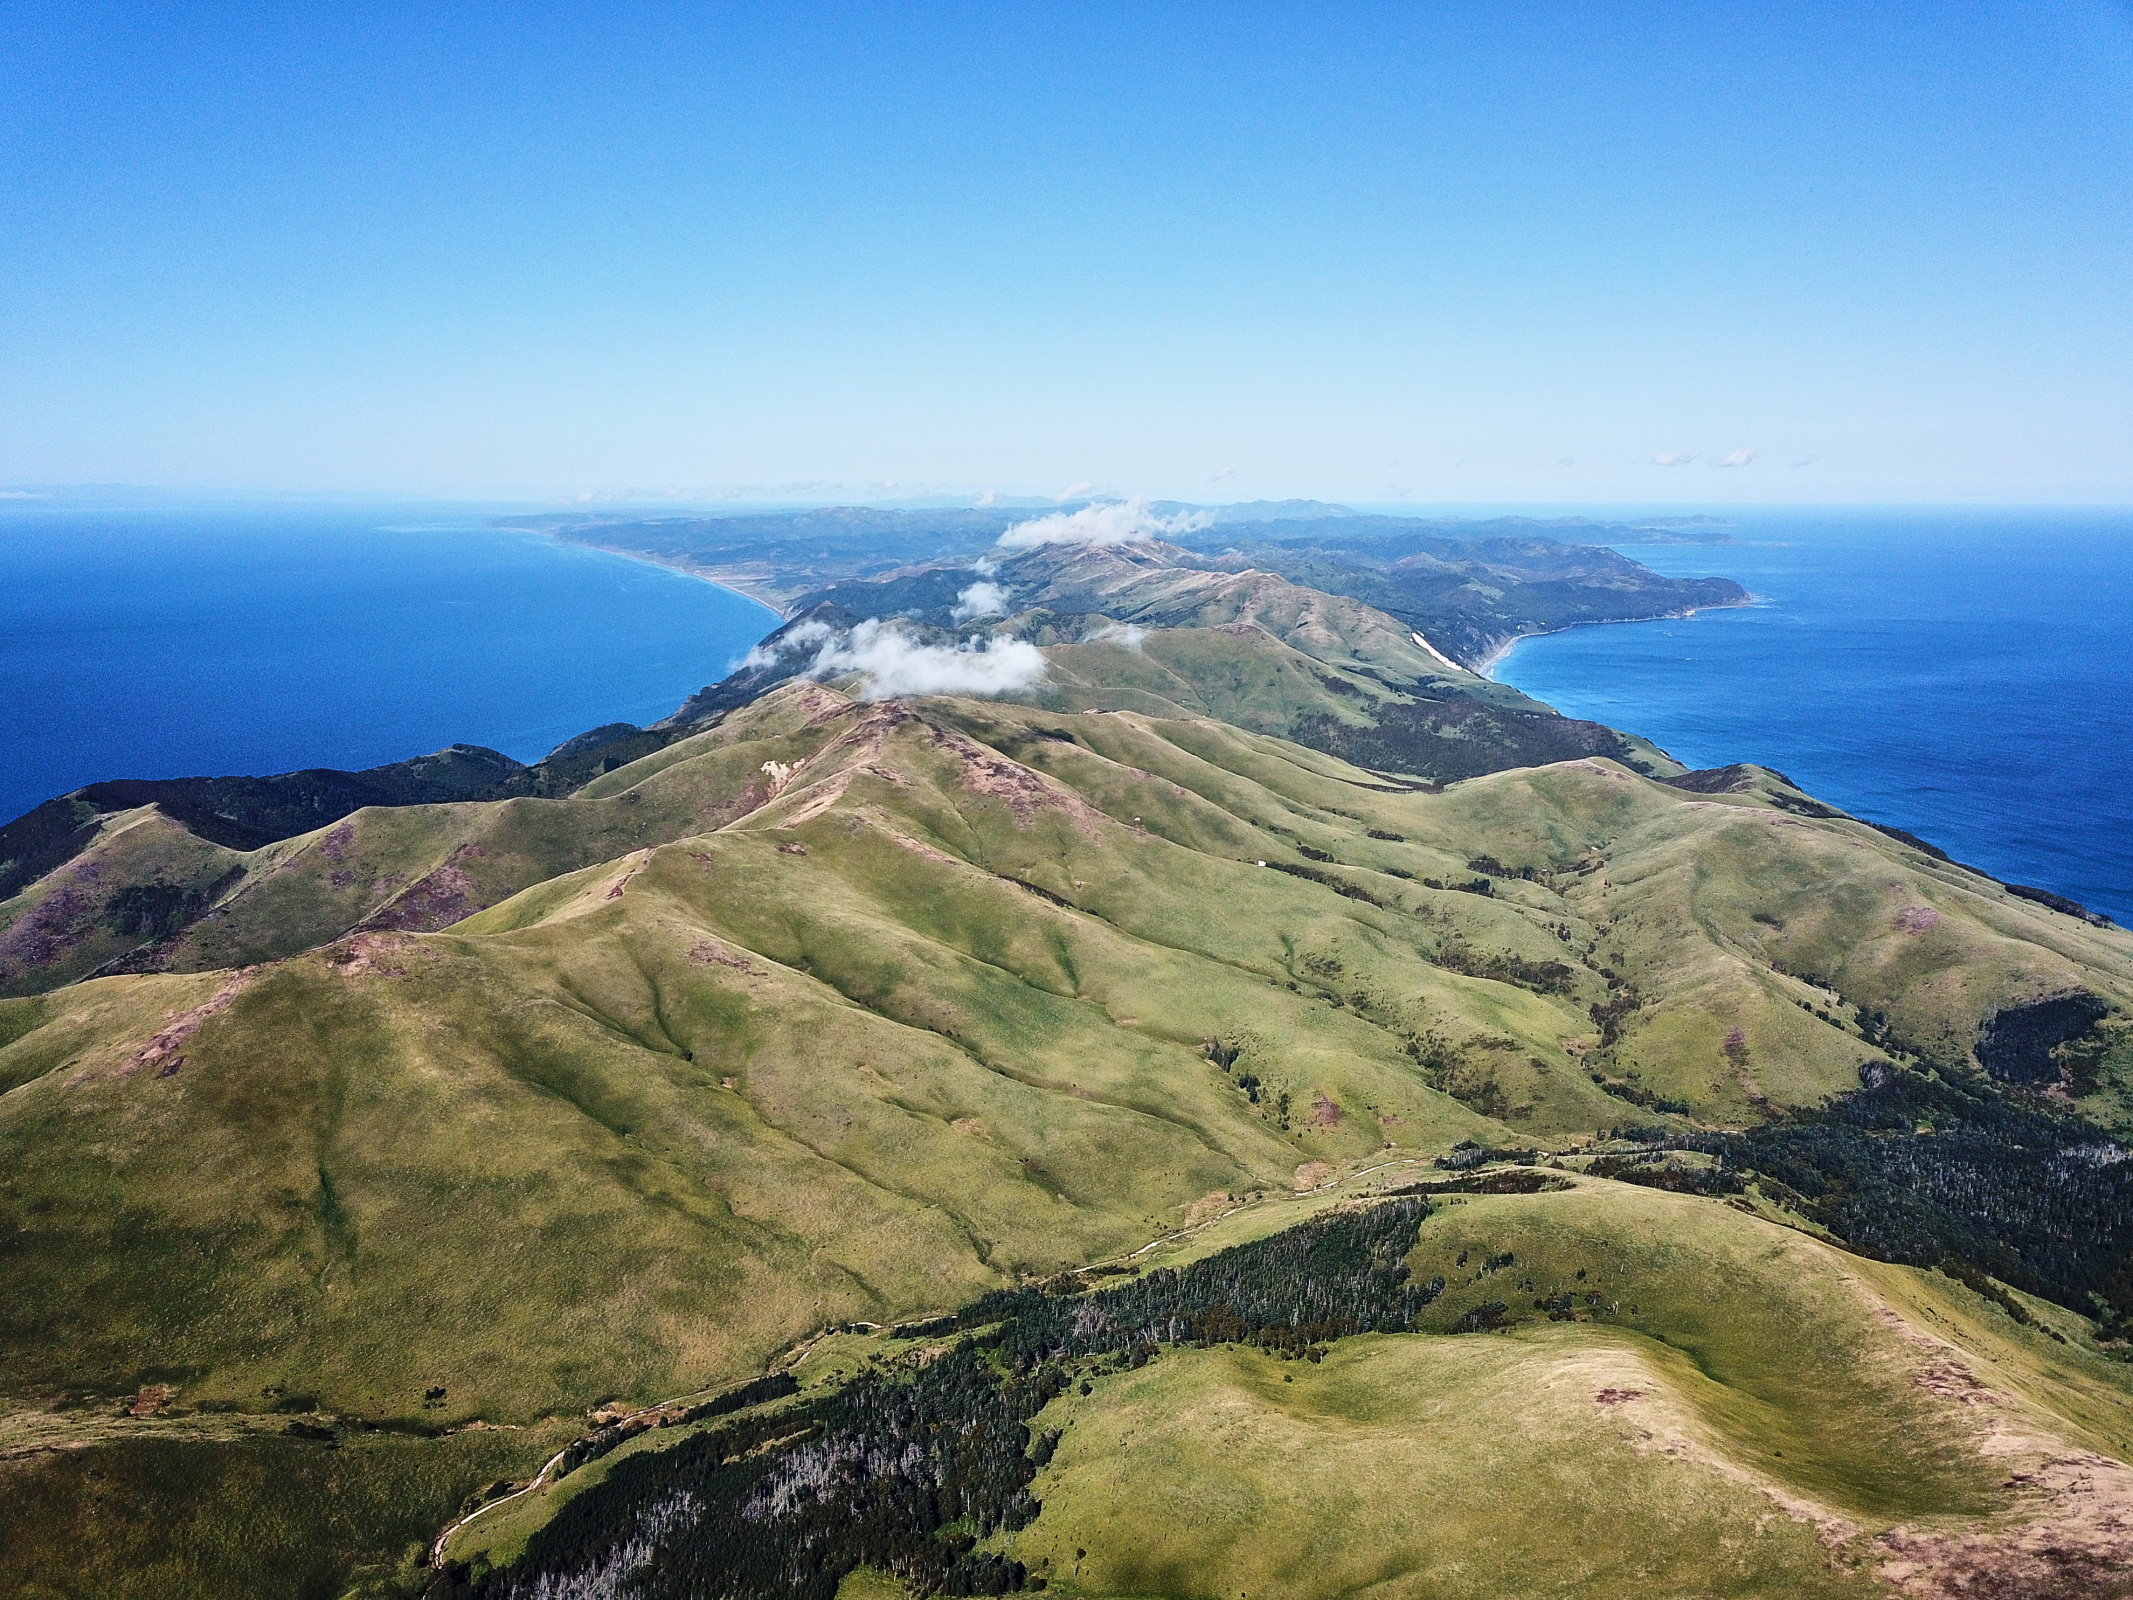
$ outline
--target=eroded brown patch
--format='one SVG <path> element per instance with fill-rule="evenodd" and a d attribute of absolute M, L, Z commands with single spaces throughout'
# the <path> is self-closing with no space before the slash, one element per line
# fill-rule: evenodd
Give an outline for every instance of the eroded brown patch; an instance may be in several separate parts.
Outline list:
<path fill-rule="evenodd" d="M 960 762 L 962 786 L 968 791 L 1005 801 L 1018 827 L 1028 828 L 1043 813 L 1058 812 L 1067 816 L 1092 840 L 1097 838 L 1101 815 L 1077 796 L 1032 769 L 1012 761 L 958 733 L 938 728 L 931 730 L 935 745 L 949 752 Z"/>
<path fill-rule="evenodd" d="M 751 975 L 757 975 L 756 970 L 744 956 L 706 938 L 697 940 L 690 952 L 690 959 L 695 963 L 708 965 L 715 964 Z"/>
<path fill-rule="evenodd" d="M 146 1067 L 155 1067 L 159 1078 L 173 1075 L 184 1060 L 179 1049 L 197 1033 L 206 1022 L 226 1009 L 260 969 L 248 966 L 231 973 L 205 1003 L 181 1013 L 135 1052 L 122 1071 L 128 1074 Z"/>
<path fill-rule="evenodd" d="M 468 844 L 455 849 L 445 863 L 410 886 L 390 904 L 377 912 L 363 924 L 366 928 L 424 932 L 437 931 L 486 908 L 487 902 L 460 862 L 486 857 L 486 850 L 480 844 Z"/>
<path fill-rule="evenodd" d="M 2031 1470 L 2014 1474 L 2005 1485 L 2021 1494 L 2035 1514 L 2026 1525 L 2008 1531 L 1923 1533 L 1894 1528 L 1873 1543 L 1882 1578 L 1920 1600 L 2133 1600 L 2133 1470 L 2110 1457 L 2079 1452 L 2047 1456 Z"/>
<path fill-rule="evenodd" d="M 1234 1203 L 1229 1191 L 1214 1189 L 1185 1207 L 1184 1222 L 1189 1228 L 1223 1212 Z"/>
<path fill-rule="evenodd" d="M 390 958 L 412 946 L 414 941 L 405 935 L 369 933 L 361 933 L 351 937 L 327 958 L 334 972 L 351 977 L 372 974 L 385 977 L 403 977 L 406 970 Z"/>
<path fill-rule="evenodd" d="M 176 1392 L 170 1385 L 161 1383 L 142 1386 L 133 1401 L 125 1407 L 126 1414 L 138 1418 L 151 1417 L 171 1401 Z"/>
<path fill-rule="evenodd" d="M 1924 1358 L 1913 1379 L 1923 1389 L 1977 1410 L 1979 1448 L 1986 1458 L 2008 1461 L 2013 1468 L 2001 1486 L 2016 1495 L 2022 1520 L 2016 1526 L 1965 1530 L 1893 1528 L 1872 1543 L 1882 1579 L 1919 1600 L 2133 1600 L 2133 1469 L 2109 1456 L 2065 1448 L 2064 1441 L 2033 1430 L 2011 1399 L 1985 1386 L 1954 1345 L 1913 1325 L 1888 1306 L 1878 1306 L 1873 1319 L 1897 1333 Z"/>

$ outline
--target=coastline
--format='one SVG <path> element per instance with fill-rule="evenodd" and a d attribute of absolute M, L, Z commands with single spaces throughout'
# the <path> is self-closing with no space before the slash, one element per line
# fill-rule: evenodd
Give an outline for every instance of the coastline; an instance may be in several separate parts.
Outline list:
<path fill-rule="evenodd" d="M 767 576 L 726 568 L 706 568 L 651 553 L 569 537 L 563 531 L 551 529 L 516 529 L 541 534 L 559 543 L 613 555 L 679 573 L 713 585 L 771 610 L 781 623 L 790 620 L 791 611 L 781 592 L 769 583 Z"/>
<path fill-rule="evenodd" d="M 1746 599 L 1728 604 L 1694 607 L 1647 617 L 1594 619 L 1570 624 L 1561 628 L 1530 630 L 1513 635 L 1492 649 L 1488 655 L 1471 670 L 1478 676 L 1494 681 L 1496 670 L 1522 642 L 1588 628 L 1618 626 L 1667 620 L 1687 620 L 1711 609 L 1739 609 L 1762 603 L 1765 597 L 1751 594 Z"/>

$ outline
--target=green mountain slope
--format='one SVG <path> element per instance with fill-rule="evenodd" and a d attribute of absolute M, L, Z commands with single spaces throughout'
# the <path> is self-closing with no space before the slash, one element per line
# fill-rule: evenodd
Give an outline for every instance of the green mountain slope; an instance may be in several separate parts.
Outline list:
<path fill-rule="evenodd" d="M 526 1481 L 595 1405 L 643 1406 L 745 1380 L 826 1327 L 899 1323 L 1177 1236 L 1178 1258 L 1440 1159 L 1593 1148 L 1638 1182 L 1439 1206 L 1413 1268 L 1448 1280 L 1430 1334 L 1502 1300 L 1518 1331 L 1467 1344 L 1340 1345 L 1304 1373 L 1198 1348 L 1060 1402 L 1081 1427 L 1168 1440 L 1153 1461 L 1061 1446 L 1046 1515 L 996 1552 L 1060 1580 L 1068 1544 L 1097 1551 L 1083 1593 L 1196 1593 L 1201 1570 L 1247 1591 L 1368 1579 L 1309 1540 L 1413 1551 L 1381 1574 L 1387 1593 L 1523 1593 L 1583 1581 L 1577 1551 L 1457 1577 L 1428 1548 L 1498 1549 L 1547 1500 L 1614 1473 L 1644 1498 L 1622 1530 L 1686 1594 L 1702 1539 L 1759 1541 L 1768 1504 L 1865 1528 L 1828 1592 L 1866 1581 L 1891 1528 L 2008 1528 L 2030 1513 L 1992 1487 L 1989 1441 L 1911 1460 L 1907 1439 L 1940 1425 L 1882 1311 L 2006 1366 L 2037 1450 L 2122 1452 L 2111 1338 L 2133 1309 L 2109 1284 L 2127 1236 L 2115 1130 L 2133 1122 L 2133 935 L 2054 910 L 1809 799 L 1773 772 L 1695 775 L 1629 738 L 1527 764 L 1512 733 L 1550 714 L 1438 662 L 1377 611 L 1268 577 L 1044 550 L 1018 568 L 1047 673 L 1017 699 L 864 699 L 865 680 L 797 677 L 660 737 L 567 794 L 375 807 L 246 851 L 211 842 L 154 804 L 102 816 L 87 847 L 9 902 L 13 998 L 0 1001 L 0 1372 L 7 1373 L 0 1475 L 49 1508 L 57 1449 L 109 1459 L 124 1495 L 96 1515 L 165 1518 L 176 1493 L 138 1465 L 178 1449 L 237 1528 L 264 1460 L 329 1448 L 349 1502 L 437 1506 L 497 1478 Z M 2025 1131 L 2104 1185 L 2073 1267 L 2034 1249 L 2046 1201 L 2014 1204 L 2005 1248 L 2064 1309 L 1973 1290 L 1806 1241 L 1848 1217 L 1837 1195 L 1738 1177 L 1750 1141 L 1890 1082 L 2017 1108 Z M 1910 1184 L 1919 1267 L 1948 1250 L 1930 1215 L 1960 1142 L 1874 1124 L 1815 1171 L 1837 1185 Z M 1493 1512 L 1449 1465 L 1437 1517 L 1391 1527 L 1344 1509 L 1382 1473 L 1424 1473 L 1409 1396 L 1424 1391 L 1431 1462 L 1486 1462 L 1509 1425 L 1517 1489 Z M 1573 1273 L 1631 1260 L 1656 1313 L 1569 1328 L 1527 1311 Z M 324 1585 L 422 1586 L 401 1518 L 334 1533 Z M 1325 725 L 1373 738 L 1432 706 L 1464 708 L 1410 755 L 1466 741 L 1481 771 L 1340 758 Z M 1578 1384 L 1641 1390 L 1716 1480 L 1690 1492 Z M 1738 1592 L 1812 1592 L 1818 1544 L 1786 1535 L 1737 1558 Z M 218 1543 L 142 1557 L 174 1593 L 275 1592 L 271 1575 L 211 1581 Z M 1230 1508 L 1136 1545 L 1120 1509 L 1208 1497 Z M 1524 1301 L 1437 1258 L 1526 1261 Z M 147 891 L 200 898 L 163 923 L 124 912 Z M 1567 1474 L 1541 1464 L 1558 1433 L 1594 1463 Z M 1264 1457 L 1346 1463 L 1322 1473 L 1241 1465 Z M 44 963 L 23 958 L 25 926 L 52 934 Z"/>
<path fill-rule="evenodd" d="M 586 800 L 387 810 L 296 842 L 243 898 L 284 943 L 323 946 L 219 975 L 114 978 L 43 997 L 1 1056 L 16 1281 L 9 1345 L 25 1381 L 127 1387 L 153 1366 L 225 1399 L 277 1382 L 357 1411 L 397 1414 L 438 1381 L 475 1408 L 525 1415 L 568 1400 L 571 1369 L 597 1389 L 689 1388 L 743 1371 L 821 1319 L 908 1316 L 1010 1275 L 1097 1257 L 1163 1231 L 1204 1195 L 1290 1184 L 1300 1166 L 1357 1162 L 1385 1145 L 1429 1150 L 1660 1120 L 1638 1098 L 1675 1102 L 1723 1124 L 1853 1087 L 1873 1048 L 1792 968 L 1852 986 L 1937 1050 L 2016 1000 L 2072 986 L 2130 1001 L 2124 935 L 2053 917 L 1856 824 L 1674 790 L 1600 761 L 1494 775 L 1437 795 L 1409 792 L 1225 725 L 951 702 L 866 705 L 811 685 L 783 691 L 738 723 L 602 779 Z M 552 863 L 521 837 L 611 857 L 540 881 L 436 935 L 316 912 L 338 872 L 393 863 L 385 847 L 425 828 L 424 859 Z M 734 1310 L 706 1317 L 682 1284 L 725 1284 Z M 1811 917 L 1752 873 L 1818 886 Z M 1910 946 L 1939 940 L 1929 982 L 1906 983 Z M 674 842 L 629 848 L 637 816 Z M 501 1309 L 537 1306 L 538 1334 Z"/>

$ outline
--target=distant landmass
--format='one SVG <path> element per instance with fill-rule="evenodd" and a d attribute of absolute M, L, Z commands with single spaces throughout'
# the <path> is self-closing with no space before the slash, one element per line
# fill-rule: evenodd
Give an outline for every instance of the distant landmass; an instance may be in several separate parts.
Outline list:
<path fill-rule="evenodd" d="M 1316 501 L 1259 502 L 1211 508 L 1162 501 L 1147 507 L 1175 548 L 1235 566 L 1253 566 L 1374 604 L 1400 617 L 1462 665 L 1479 665 L 1518 636 L 1585 623 L 1680 615 L 1707 606 L 1743 603 L 1748 593 L 1729 579 L 1668 579 L 1603 548 L 1614 543 L 1707 542 L 1718 536 L 1703 518 L 1671 519 L 1704 531 L 1694 541 L 1654 527 L 1506 518 L 1472 521 L 1358 515 L 1345 506 Z M 911 567 L 946 573 L 982 555 L 1007 529 L 1030 518 L 1029 510 L 964 507 L 922 511 L 845 507 L 724 517 L 617 521 L 570 513 L 511 522 L 571 541 L 677 566 L 784 608 L 840 582 L 875 579 Z M 1070 501 L 1056 512 L 1070 516 L 1088 503 Z"/>

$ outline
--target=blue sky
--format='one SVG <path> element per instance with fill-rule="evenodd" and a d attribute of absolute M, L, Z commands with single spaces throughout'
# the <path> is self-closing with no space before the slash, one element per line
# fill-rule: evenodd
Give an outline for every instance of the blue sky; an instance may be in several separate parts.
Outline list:
<path fill-rule="evenodd" d="M 100 482 L 544 497 L 628 491 L 850 496 L 950 488 L 1465 501 L 2133 500 L 2133 3 L 2037 0 L 2027 5 L 829 6 L 215 7 L 9 4 L 0 18 L 0 483 Z"/>

